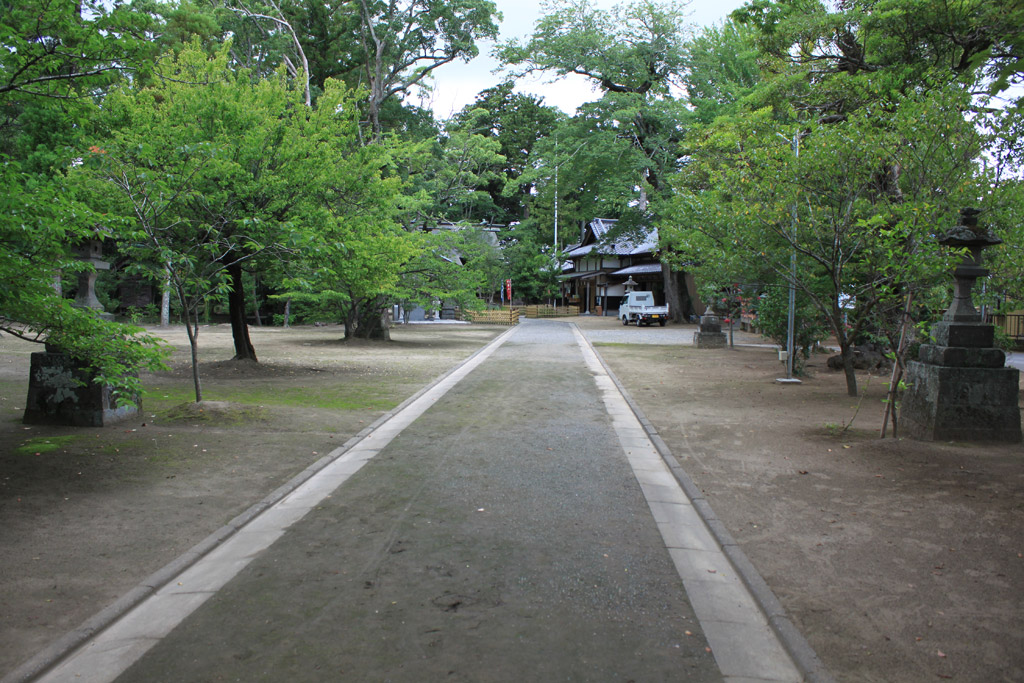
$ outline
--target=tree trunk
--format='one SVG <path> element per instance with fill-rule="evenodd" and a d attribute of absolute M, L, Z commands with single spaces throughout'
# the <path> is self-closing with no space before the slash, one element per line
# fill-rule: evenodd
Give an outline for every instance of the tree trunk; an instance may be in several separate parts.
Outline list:
<path fill-rule="evenodd" d="M 356 322 L 358 318 L 358 308 L 357 304 L 353 303 L 344 310 L 343 325 L 344 323 L 344 339 L 349 340 L 355 337 Z"/>
<path fill-rule="evenodd" d="M 683 283 L 686 288 L 687 308 L 684 312 L 687 316 L 686 320 L 689 320 L 689 316 L 693 315 L 698 317 L 703 314 L 706 310 L 702 301 L 700 300 L 694 276 L 690 273 L 685 272 L 681 274 Z"/>
<path fill-rule="evenodd" d="M 363 339 L 374 340 L 390 341 L 390 328 L 387 322 L 387 309 L 382 310 L 381 305 L 372 305 L 367 308 L 360 317 L 357 324 L 355 332 L 356 336 Z"/>
<path fill-rule="evenodd" d="M 665 302 L 669 307 L 669 317 L 672 322 L 679 323 L 686 322 L 686 301 L 684 296 L 685 288 L 685 283 L 680 281 L 682 274 L 672 271 L 668 264 L 661 264 L 665 298 Z"/>
<path fill-rule="evenodd" d="M 284 328 L 288 328 L 290 324 L 290 308 L 291 300 L 289 297 L 285 302 L 283 325 Z"/>
<path fill-rule="evenodd" d="M 840 347 L 847 387 L 848 395 L 855 398 L 858 394 L 857 379 L 854 364 L 854 355 L 852 346 L 848 338 L 845 335 L 839 339 Z"/>
<path fill-rule="evenodd" d="M 188 306 L 184 306 L 184 310 L 186 330 L 190 346 L 191 361 L 195 395 L 195 402 L 198 403 L 202 401 L 202 395 L 199 368 L 197 339 L 198 335 L 198 310 L 190 310 Z M 185 296 L 180 298 L 184 300 Z"/>
<path fill-rule="evenodd" d="M 234 360 L 258 360 L 251 342 L 246 321 L 246 301 L 242 273 L 242 267 L 240 263 L 232 263 L 227 268 L 231 283 L 229 294 L 229 315 L 231 323 L 235 352 Z"/>
<path fill-rule="evenodd" d="M 170 306 L 171 290 L 170 275 L 168 274 L 165 280 L 162 290 L 160 323 L 161 327 L 169 327 L 170 321 Z"/>
<path fill-rule="evenodd" d="M 255 321 L 258 328 L 263 326 L 260 310 L 259 289 L 259 280 L 257 275 L 254 282 L 253 291 L 253 301 Z"/>

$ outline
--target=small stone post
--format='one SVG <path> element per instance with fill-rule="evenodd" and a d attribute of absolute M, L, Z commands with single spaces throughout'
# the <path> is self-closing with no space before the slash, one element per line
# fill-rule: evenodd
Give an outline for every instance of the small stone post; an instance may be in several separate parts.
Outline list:
<path fill-rule="evenodd" d="M 982 250 L 1003 242 L 989 230 L 978 228 L 978 209 L 962 209 L 960 223 L 939 239 L 940 244 L 967 249 L 968 253 L 954 271 L 955 283 L 954 298 L 941 321 L 932 327 L 931 333 L 934 343 L 921 345 L 917 361 L 908 362 L 906 381 L 908 385 L 901 407 L 902 434 L 921 440 L 944 440 L 1020 442 L 1022 437 L 1019 402 L 1019 370 L 1005 367 L 1005 353 L 993 346 L 994 330 L 992 325 L 984 323 L 972 300 L 972 289 L 977 278 L 988 276 L 988 270 L 982 266 Z"/>

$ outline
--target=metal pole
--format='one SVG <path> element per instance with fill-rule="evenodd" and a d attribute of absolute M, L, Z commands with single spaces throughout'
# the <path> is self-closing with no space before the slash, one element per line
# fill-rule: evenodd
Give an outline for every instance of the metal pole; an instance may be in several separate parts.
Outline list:
<path fill-rule="evenodd" d="M 793 373 L 795 350 L 795 310 L 797 262 L 796 246 L 798 214 L 795 200 L 791 207 L 791 243 L 792 249 L 791 253 L 787 331 L 786 379 L 777 379 L 777 381 L 791 383 L 800 383 L 800 380 L 794 378 Z M 794 134 L 791 142 L 794 158 L 799 158 L 799 134 Z M 780 132 L 779 136 L 785 138 Z"/>
<path fill-rule="evenodd" d="M 553 246 L 556 253 L 558 249 L 558 181 L 559 165 L 557 155 L 557 151 L 558 147 L 557 142 L 557 133 L 554 137 L 555 145 L 555 167 L 554 190 L 555 194 L 554 199 L 554 242 Z"/>
<path fill-rule="evenodd" d="M 787 326 L 787 379 L 793 379 L 794 336 L 795 320 L 795 286 L 794 282 L 796 275 L 796 256 L 795 251 L 791 255 L 791 280 L 789 287 L 788 319 Z"/>
<path fill-rule="evenodd" d="M 792 209 L 792 242 L 791 264 L 787 337 L 788 352 L 787 359 L 787 379 L 793 379 L 793 370 L 795 350 L 794 342 L 795 322 L 795 300 L 796 292 L 795 288 L 796 272 L 796 250 L 795 246 L 797 235 L 797 209 L 794 201 Z M 794 158 L 799 158 L 799 134 L 794 134 L 792 142 Z"/>

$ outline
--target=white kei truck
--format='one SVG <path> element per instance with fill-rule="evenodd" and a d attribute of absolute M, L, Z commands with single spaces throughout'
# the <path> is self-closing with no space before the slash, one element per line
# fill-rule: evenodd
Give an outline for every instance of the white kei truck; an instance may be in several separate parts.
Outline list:
<path fill-rule="evenodd" d="M 656 322 L 661 326 L 665 326 L 668 320 L 669 306 L 656 306 L 654 300 L 653 293 L 642 291 L 634 291 L 629 293 L 620 306 L 618 316 L 624 326 L 634 322 L 637 326 L 650 325 Z"/>

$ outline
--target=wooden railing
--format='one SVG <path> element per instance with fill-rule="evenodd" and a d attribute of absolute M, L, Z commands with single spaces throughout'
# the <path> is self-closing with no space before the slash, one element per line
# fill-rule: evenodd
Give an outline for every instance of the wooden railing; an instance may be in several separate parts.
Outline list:
<path fill-rule="evenodd" d="M 510 326 L 518 324 L 520 315 L 519 309 L 490 309 L 475 311 L 467 310 L 462 312 L 462 316 L 464 320 L 475 323 L 506 325 Z"/>
<path fill-rule="evenodd" d="M 565 317 L 579 316 L 579 306 L 551 306 L 529 305 L 522 308 L 526 318 L 542 318 Z"/>
<path fill-rule="evenodd" d="M 471 322 L 489 324 L 514 325 L 519 322 L 520 317 L 535 318 L 572 317 L 579 315 L 579 306 L 551 306 L 529 305 L 518 308 L 512 308 L 488 309 L 476 311 L 467 310 L 462 312 L 462 319 Z"/>

